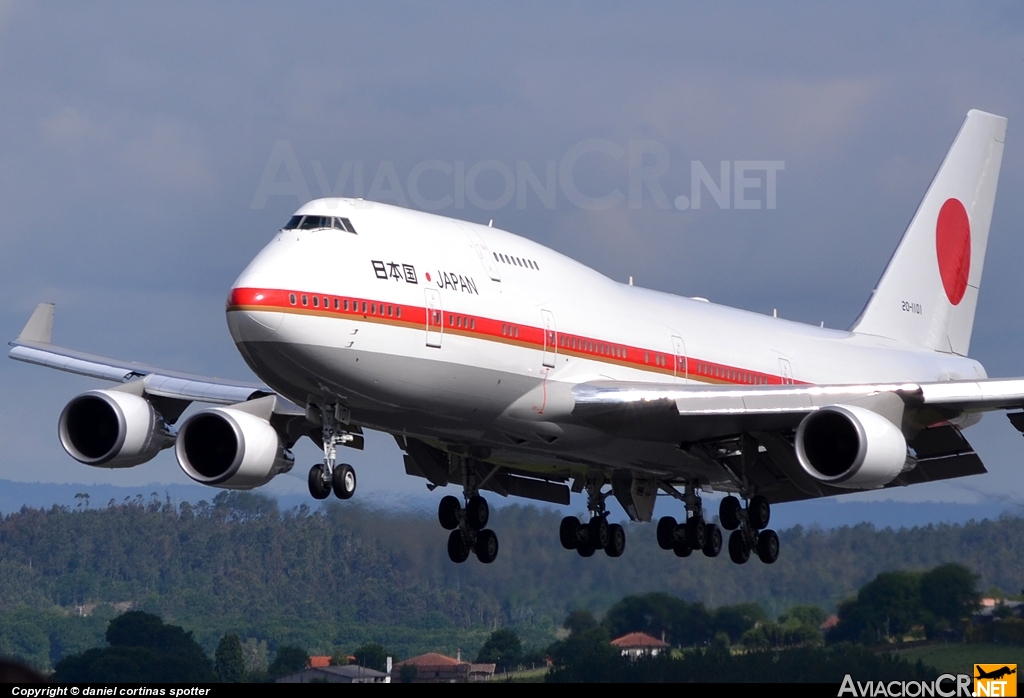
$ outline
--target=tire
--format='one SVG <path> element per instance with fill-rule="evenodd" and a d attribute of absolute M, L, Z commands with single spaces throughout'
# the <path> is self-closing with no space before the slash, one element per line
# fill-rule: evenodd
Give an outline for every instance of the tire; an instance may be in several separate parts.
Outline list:
<path fill-rule="evenodd" d="M 492 562 L 496 559 L 498 552 L 498 540 L 496 535 L 491 529 L 484 529 L 479 532 L 474 548 L 474 551 L 481 563 L 488 564 Z"/>
<path fill-rule="evenodd" d="M 573 515 L 562 519 L 559 530 L 559 536 L 560 542 L 563 548 L 569 550 L 573 550 L 577 548 L 578 542 L 578 532 L 581 525 L 579 519 Z"/>
<path fill-rule="evenodd" d="M 438 519 L 441 526 L 446 530 L 453 530 L 459 527 L 459 515 L 462 509 L 460 502 L 456 497 L 447 494 L 440 502 L 438 508 Z"/>
<path fill-rule="evenodd" d="M 736 530 L 730 535 L 728 547 L 731 560 L 736 564 L 745 564 L 749 559 L 751 552 L 750 548 L 742 531 Z"/>
<path fill-rule="evenodd" d="M 721 502 L 719 512 L 719 517 L 722 528 L 731 531 L 737 529 L 740 525 L 740 519 L 742 508 L 740 502 L 737 497 L 731 495 L 724 498 Z"/>
<path fill-rule="evenodd" d="M 582 557 L 591 557 L 595 552 L 595 548 L 588 542 L 580 542 L 577 546 L 576 550 L 578 554 Z"/>
<path fill-rule="evenodd" d="M 343 500 L 348 500 L 354 495 L 357 483 L 355 470 L 348 464 L 341 464 L 336 466 L 332 474 L 332 488 L 336 497 Z"/>
<path fill-rule="evenodd" d="M 589 532 L 589 542 L 593 545 L 595 549 L 604 549 L 607 547 L 609 538 L 609 527 L 607 520 L 604 516 L 600 516 L 591 519 L 588 524 Z"/>
<path fill-rule="evenodd" d="M 706 541 L 702 549 L 705 556 L 712 558 L 717 557 L 721 552 L 723 545 L 723 536 L 720 527 L 714 524 L 708 524 L 706 528 Z"/>
<path fill-rule="evenodd" d="M 455 530 L 451 532 L 448 540 L 447 549 L 449 557 L 453 563 L 464 563 L 468 558 L 470 551 L 463 538 L 461 531 Z"/>
<path fill-rule="evenodd" d="M 697 550 L 702 550 L 706 541 L 706 524 L 703 517 L 695 516 L 686 521 L 685 528 L 685 534 L 687 542 L 692 549 Z"/>
<path fill-rule="evenodd" d="M 779 538 L 774 530 L 767 529 L 760 532 L 757 541 L 757 554 L 761 561 L 766 564 L 772 564 L 778 559 L 780 548 Z"/>
<path fill-rule="evenodd" d="M 313 498 L 320 500 L 326 499 L 330 495 L 331 489 L 329 485 L 325 482 L 323 464 L 316 464 L 310 469 L 308 477 L 308 485 L 310 493 Z"/>
<path fill-rule="evenodd" d="M 489 508 L 485 499 L 479 495 L 475 495 L 469 499 L 466 505 L 466 517 L 469 528 L 477 531 L 481 530 L 486 526 L 489 519 Z"/>
<path fill-rule="evenodd" d="M 674 534 L 677 522 L 672 516 L 666 516 L 659 519 L 657 526 L 657 540 L 659 547 L 665 550 L 672 550 L 674 542 Z"/>
<path fill-rule="evenodd" d="M 624 528 L 619 524 L 612 524 L 608 526 L 608 544 L 605 548 L 605 551 L 608 556 L 614 558 L 620 557 L 623 553 L 626 545 L 626 540 Z"/>
<path fill-rule="evenodd" d="M 756 530 L 761 530 L 766 528 L 770 519 L 770 504 L 764 496 L 758 495 L 751 498 L 748 507 L 748 519 L 752 528 Z"/>

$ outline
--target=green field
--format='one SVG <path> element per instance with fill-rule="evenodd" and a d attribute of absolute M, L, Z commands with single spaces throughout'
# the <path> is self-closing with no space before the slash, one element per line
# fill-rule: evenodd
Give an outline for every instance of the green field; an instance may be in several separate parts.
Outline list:
<path fill-rule="evenodd" d="M 980 643 L 978 644 L 948 644 L 919 647 L 900 651 L 899 656 L 911 662 L 916 662 L 919 658 L 926 664 L 946 673 L 973 673 L 973 664 L 978 663 L 1003 663 L 1024 665 L 1024 647 L 998 644 Z"/>

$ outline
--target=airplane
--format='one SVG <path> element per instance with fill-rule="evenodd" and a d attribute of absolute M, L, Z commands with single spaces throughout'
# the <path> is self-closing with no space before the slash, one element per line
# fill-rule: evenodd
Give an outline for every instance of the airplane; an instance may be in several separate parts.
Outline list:
<path fill-rule="evenodd" d="M 40 304 L 10 349 L 10 358 L 118 383 L 73 397 L 59 417 L 59 438 L 66 452 L 85 465 L 109 468 L 133 467 L 172 447 L 183 472 L 200 484 L 232 489 L 256 488 L 294 467 L 293 446 L 305 435 L 323 449 L 323 459 L 308 471 L 309 492 L 316 499 L 353 497 L 357 474 L 338 458 L 340 447 L 362 449 L 364 428 L 392 434 L 403 452 L 405 471 L 435 487 L 461 486 L 461 497 L 444 495 L 437 510 L 452 562 L 493 562 L 499 550 L 483 491 L 565 505 L 573 492 L 586 494 L 587 521 L 569 515 L 560 521 L 559 542 L 582 556 L 624 554 L 624 526 L 608 521 L 607 499 L 614 496 L 632 521 L 652 522 L 657 497 L 679 500 L 682 517 L 660 516 L 656 528 L 658 545 L 680 557 L 720 555 L 727 530 L 729 558 L 742 565 L 754 554 L 768 565 L 779 557 L 779 535 L 768 527 L 773 504 L 982 474 L 987 470 L 961 431 L 999 409 L 1024 433 L 1024 378 L 992 379 L 968 353 L 1003 150 L 1006 118 L 971 110 L 864 309 L 848 331 L 828 329 L 619 283 L 549 248 L 504 230 L 360 199 L 324 198 L 303 204 L 239 276 L 226 299 L 227 326 L 237 348 L 261 383 L 228 382 L 104 357 L 52 345 L 53 305 Z M 702 503 L 702 494 L 723 493 L 716 524 Z M 192 402 L 210 404 L 175 424 Z"/>
<path fill-rule="evenodd" d="M 1004 666 L 990 672 L 986 672 L 976 665 L 978 675 L 974 678 L 979 679 L 993 679 L 997 680 L 1016 673 L 1016 668 L 1012 669 L 1008 666 Z"/>

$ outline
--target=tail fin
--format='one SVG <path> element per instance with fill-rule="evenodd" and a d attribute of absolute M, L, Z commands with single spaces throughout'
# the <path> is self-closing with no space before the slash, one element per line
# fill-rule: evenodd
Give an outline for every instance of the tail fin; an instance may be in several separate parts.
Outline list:
<path fill-rule="evenodd" d="M 970 343 L 1002 156 L 1006 125 L 1006 118 L 972 109 L 967 117 L 865 308 L 852 328 L 854 332 L 880 336 L 932 350 L 966 356 Z"/>

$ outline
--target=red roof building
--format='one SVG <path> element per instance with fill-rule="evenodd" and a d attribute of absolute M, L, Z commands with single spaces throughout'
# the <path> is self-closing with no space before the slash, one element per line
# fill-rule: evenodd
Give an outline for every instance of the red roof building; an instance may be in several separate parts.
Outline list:
<path fill-rule="evenodd" d="M 668 643 L 642 632 L 633 632 L 610 641 L 612 645 L 621 651 L 622 656 L 626 656 L 634 659 L 644 655 L 656 656 L 661 652 L 671 648 Z"/>
<path fill-rule="evenodd" d="M 488 680 L 494 674 L 495 664 L 473 664 L 437 653 L 432 652 L 417 656 L 396 664 L 393 675 L 400 675 L 402 666 L 414 666 L 416 670 L 415 683 L 461 683 L 471 681 Z"/>

